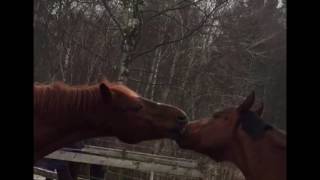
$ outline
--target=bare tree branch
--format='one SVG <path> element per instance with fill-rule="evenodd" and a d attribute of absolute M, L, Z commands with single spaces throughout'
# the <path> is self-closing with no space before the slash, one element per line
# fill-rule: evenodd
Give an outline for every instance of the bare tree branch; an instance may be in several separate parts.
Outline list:
<path fill-rule="evenodd" d="M 247 48 L 247 50 L 251 49 L 265 42 L 270 40 L 276 36 L 276 35 L 280 33 L 278 32 L 276 33 L 274 33 L 266 37 L 261 39 L 256 42 L 255 42 Z"/>
<path fill-rule="evenodd" d="M 124 39 L 124 33 L 120 24 L 117 20 L 115 16 L 112 14 L 111 10 L 106 1 L 107 0 L 101 0 L 101 1 L 103 4 L 107 12 L 111 18 L 115 23 L 116 25 L 119 29 L 121 35 Z"/>
<path fill-rule="evenodd" d="M 86 51 L 97 58 L 103 61 L 105 61 L 105 58 L 102 56 L 96 53 L 89 48 L 84 45 L 73 38 L 73 37 L 69 39 L 76 45 L 80 47 L 84 50 Z M 65 33 L 69 36 L 73 36 L 71 34 L 66 31 L 63 32 Z M 52 33 L 48 31 L 49 34 L 53 36 L 51 37 L 55 37 L 56 36 Z"/>
<path fill-rule="evenodd" d="M 200 2 L 204 0 L 197 0 L 199 1 L 192 2 L 188 4 L 179 6 L 175 6 L 171 8 L 168 8 L 164 10 L 160 11 L 159 12 L 154 10 L 146 10 L 142 12 L 157 12 L 155 15 L 151 16 L 150 18 L 145 21 L 145 23 L 146 23 L 150 21 L 154 18 L 164 14 L 170 11 L 174 11 L 176 10 L 183 9 L 190 6 L 195 5 Z M 183 0 L 183 1 L 178 2 L 177 5 L 181 4 L 183 2 L 187 0 Z"/>
<path fill-rule="evenodd" d="M 176 18 L 165 13 L 164 14 L 160 14 L 167 17 L 171 19 L 175 22 L 180 26 L 186 29 L 186 30 L 190 30 L 191 29 L 180 22 L 178 22 L 180 21 L 176 19 Z"/>
<path fill-rule="evenodd" d="M 134 59 L 144 55 L 145 54 L 149 53 L 155 50 L 160 47 L 174 43 L 181 41 L 185 39 L 186 39 L 191 36 L 196 32 L 200 30 L 209 18 L 210 17 L 214 14 L 216 13 L 219 8 L 223 7 L 222 5 L 226 3 L 228 1 L 226 0 L 225 1 L 225 2 L 221 4 L 221 5 L 214 8 L 206 15 L 203 18 L 197 27 L 196 27 L 187 33 L 182 37 L 174 40 L 166 41 L 156 45 L 150 49 L 134 55 L 133 58 Z"/>
<path fill-rule="evenodd" d="M 168 84 L 170 83 L 150 83 L 151 85 L 162 86 L 169 86 L 173 88 L 180 89 L 181 89 L 181 88 L 177 86 L 176 87 L 174 83 Z M 137 79 L 132 78 L 128 78 L 128 80 L 138 83 L 145 84 L 146 84 L 148 83 Z"/>

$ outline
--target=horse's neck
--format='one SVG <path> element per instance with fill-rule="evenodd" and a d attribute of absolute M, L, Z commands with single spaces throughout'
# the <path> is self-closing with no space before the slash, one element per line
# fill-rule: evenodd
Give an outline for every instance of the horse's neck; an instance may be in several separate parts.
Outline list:
<path fill-rule="evenodd" d="M 243 173 L 247 180 L 267 180 L 271 179 L 276 180 L 281 180 L 286 178 L 286 148 L 276 143 L 273 138 L 274 138 L 272 133 L 268 134 L 268 132 L 265 137 L 259 140 L 254 141 L 248 137 L 244 134 L 241 135 L 230 152 L 229 160 L 235 163 Z"/>
<path fill-rule="evenodd" d="M 38 132 L 46 136 L 50 136 L 52 140 L 58 137 L 66 136 L 76 130 L 80 130 L 84 127 L 88 128 L 90 116 L 92 116 L 92 110 L 94 106 L 98 106 L 98 101 L 94 99 L 93 93 L 87 89 L 76 89 L 78 88 L 68 89 L 64 87 L 48 86 L 39 88 L 35 95 L 34 110 L 35 132 Z"/>
<path fill-rule="evenodd" d="M 84 88 L 66 87 L 62 85 L 49 85 L 51 86 L 34 87 L 35 94 L 34 99 L 34 106 L 35 112 L 39 114 L 44 113 L 54 115 L 68 115 L 71 113 L 78 113 L 92 111 L 97 103 L 101 101 L 98 90 L 97 86 L 86 87 Z"/>
<path fill-rule="evenodd" d="M 90 128 L 91 124 L 92 109 L 99 105 L 99 101 L 91 98 L 97 98 L 93 92 L 86 89 L 68 89 L 68 91 L 62 88 L 52 87 L 48 86 L 38 90 L 35 95 L 34 115 L 35 137 L 35 141 L 37 156 L 40 157 L 69 144 L 79 141 L 83 139 L 96 136 L 90 131 L 94 128 Z M 44 89 L 46 88 L 52 88 L 50 89 Z"/>

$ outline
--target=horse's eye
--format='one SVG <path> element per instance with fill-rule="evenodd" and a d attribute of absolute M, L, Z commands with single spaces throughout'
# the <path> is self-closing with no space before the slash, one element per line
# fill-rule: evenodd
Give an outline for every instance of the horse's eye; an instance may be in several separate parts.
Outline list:
<path fill-rule="evenodd" d="M 139 111 L 144 107 L 142 105 L 138 105 L 134 107 L 132 107 L 132 111 L 138 112 Z"/>

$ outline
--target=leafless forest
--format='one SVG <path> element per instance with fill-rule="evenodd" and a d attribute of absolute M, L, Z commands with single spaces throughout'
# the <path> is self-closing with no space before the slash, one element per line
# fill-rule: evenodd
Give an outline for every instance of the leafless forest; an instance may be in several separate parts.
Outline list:
<path fill-rule="evenodd" d="M 160 0 L 34 0 L 34 81 L 43 82 L 63 81 L 69 84 L 88 84 L 95 83 L 104 77 L 111 81 L 121 81 L 143 96 L 157 101 L 172 104 L 184 109 L 193 120 L 208 116 L 219 109 L 236 105 L 254 89 L 259 102 L 264 102 L 265 108 L 264 119 L 279 128 L 286 129 L 286 0 L 279 1 L 273 0 Z M 141 143 L 151 147 L 156 154 L 169 149 L 172 156 L 178 148 L 174 142 L 166 140 Z M 119 179 L 148 179 L 146 173 L 127 171 L 115 168 Z M 154 179 L 179 179 L 179 177 L 163 176 L 159 175 Z M 216 179 L 236 179 L 233 175 L 228 175 Z"/>

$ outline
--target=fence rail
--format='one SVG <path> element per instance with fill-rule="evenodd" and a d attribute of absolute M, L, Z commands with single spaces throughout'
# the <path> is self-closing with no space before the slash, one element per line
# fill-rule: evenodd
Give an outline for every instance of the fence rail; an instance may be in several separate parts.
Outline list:
<path fill-rule="evenodd" d="M 197 161 L 182 158 L 178 158 L 160 155 L 145 153 L 123 150 L 86 145 L 84 148 L 80 149 L 64 148 L 46 156 L 46 158 L 90 164 L 94 164 L 98 165 L 115 167 L 122 168 L 132 169 L 146 172 L 165 173 L 180 176 L 184 176 L 200 178 L 207 176 L 206 172 L 210 172 L 214 168 L 214 164 L 209 163 L 203 164 Z"/>

